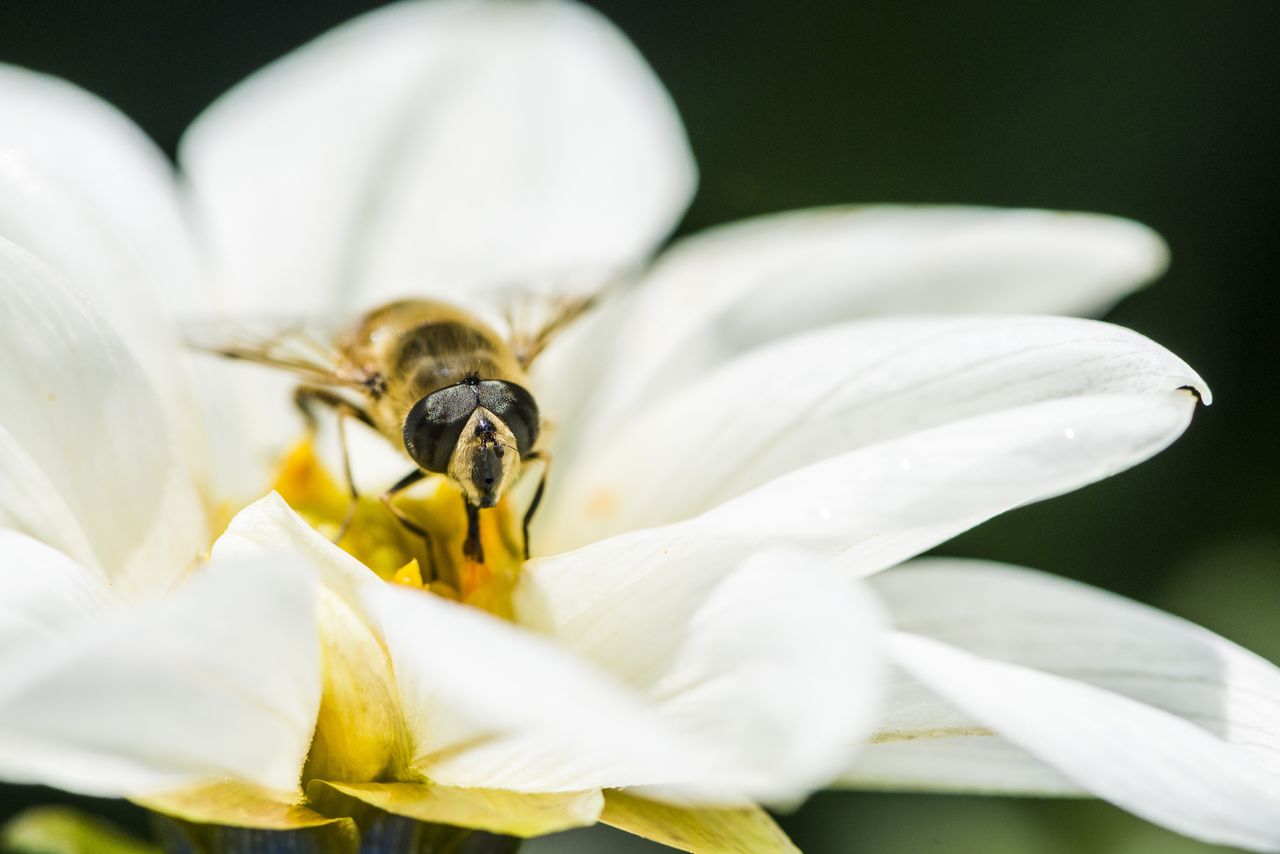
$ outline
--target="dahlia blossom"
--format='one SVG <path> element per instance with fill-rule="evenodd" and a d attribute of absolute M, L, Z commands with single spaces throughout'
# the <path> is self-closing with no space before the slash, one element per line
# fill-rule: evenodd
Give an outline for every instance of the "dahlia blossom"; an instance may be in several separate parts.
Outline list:
<path fill-rule="evenodd" d="M 1095 795 L 1188 835 L 1260 850 L 1280 850 L 1276 668 L 1203 629 L 1099 591 L 1012 566 L 913 557 L 996 514 L 1106 478 L 1160 451 L 1184 430 L 1209 389 L 1178 357 L 1129 329 L 1057 315 L 1097 313 L 1164 269 L 1164 244 L 1142 225 L 1105 216 L 975 208 L 843 207 L 770 216 L 684 238 L 658 254 L 693 194 L 696 172 L 673 104 L 632 46 L 598 14 L 567 1 L 425 0 L 390 6 L 346 24 L 254 75 L 208 108 L 182 142 L 179 175 L 123 115 L 70 84 L 20 69 L 0 68 L 0 418 L 0 778 L 130 799 L 180 820 L 191 835 L 221 827 L 325 833 L 349 847 L 376 837 L 386 816 L 523 838 L 601 821 L 691 852 L 792 850 L 759 803 L 786 808 L 824 785 Z M 288 406 L 288 377 L 193 355 L 179 341 L 193 319 L 289 316 L 342 320 L 401 295 L 433 295 L 490 317 L 504 301 L 546 306 L 608 280 L 613 297 L 562 335 L 533 369 L 555 468 L 524 560 L 516 492 L 486 516 L 484 563 L 463 558 L 461 498 L 444 478 L 431 479 L 396 502 L 442 546 L 433 555 L 372 498 L 409 465 L 385 440 L 355 428 L 351 440 L 358 499 L 351 519 L 325 433 L 309 437 Z"/>

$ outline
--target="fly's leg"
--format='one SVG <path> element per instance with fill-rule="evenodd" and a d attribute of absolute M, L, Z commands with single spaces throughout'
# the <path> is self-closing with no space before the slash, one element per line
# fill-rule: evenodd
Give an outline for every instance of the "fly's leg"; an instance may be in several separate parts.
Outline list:
<path fill-rule="evenodd" d="M 528 560 L 530 556 L 529 537 L 529 528 L 533 517 L 539 507 L 543 497 L 551 464 L 551 455 L 545 451 L 534 451 L 524 458 L 524 462 L 542 462 L 542 469 L 538 484 L 522 522 L 522 527 L 524 559 Z"/>
<path fill-rule="evenodd" d="M 332 539 L 336 543 L 344 537 L 354 518 L 359 495 L 354 483 L 347 440 L 346 418 L 355 418 L 373 428 L 373 420 L 364 410 L 344 397 L 328 389 L 310 386 L 300 386 L 295 390 L 294 401 L 306 421 L 308 431 L 313 437 L 317 429 L 317 420 L 314 407 L 319 404 L 335 411 L 344 478 L 349 496 L 349 504 L 340 527 Z"/>
<path fill-rule="evenodd" d="M 315 406 L 320 405 L 336 411 L 343 411 L 370 427 L 376 429 L 372 418 L 365 410 L 342 395 L 330 389 L 316 386 L 302 385 L 295 390 L 294 402 L 306 421 L 308 430 L 315 432 L 317 425 Z"/>
<path fill-rule="evenodd" d="M 359 494 L 355 486 L 351 468 L 347 439 L 346 422 L 349 412 L 345 409 L 339 409 L 337 413 L 337 429 L 343 465 L 344 478 L 346 483 L 349 495 L 348 507 L 341 524 L 333 539 L 335 543 L 340 542 L 346 534 L 354 518 L 358 505 Z"/>
<path fill-rule="evenodd" d="M 463 553 L 466 558 L 478 563 L 484 563 L 484 552 L 480 537 L 479 514 L 480 508 L 472 504 L 464 499 L 467 519 L 467 531 L 463 546 Z"/>
<path fill-rule="evenodd" d="M 524 462 L 542 462 L 542 469 L 537 486 L 522 521 L 523 557 L 527 561 L 530 557 L 529 540 L 529 528 L 531 521 L 541 502 L 544 494 L 550 467 L 551 457 L 547 452 L 539 451 L 530 454 L 524 458 Z M 484 552 L 480 537 L 479 514 L 481 509 L 464 500 L 467 516 L 467 532 L 463 547 L 463 554 L 469 559 L 480 563 L 484 562 Z"/>
<path fill-rule="evenodd" d="M 391 486 L 380 496 L 380 500 L 402 525 L 425 540 L 430 542 L 430 534 L 415 522 L 402 510 L 394 504 L 392 499 L 398 494 L 408 489 L 423 480 L 427 476 L 426 472 L 420 469 L 415 469 Z"/>
<path fill-rule="evenodd" d="M 431 560 L 432 554 L 431 546 L 432 540 L 431 534 L 415 522 L 402 510 L 394 504 L 393 500 L 396 495 L 410 488 L 427 477 L 428 473 L 421 469 L 415 469 L 387 489 L 379 498 L 382 503 L 400 524 L 423 540 L 428 560 Z M 434 566 L 428 568 L 427 575 L 424 580 L 429 581 L 434 578 Z"/>

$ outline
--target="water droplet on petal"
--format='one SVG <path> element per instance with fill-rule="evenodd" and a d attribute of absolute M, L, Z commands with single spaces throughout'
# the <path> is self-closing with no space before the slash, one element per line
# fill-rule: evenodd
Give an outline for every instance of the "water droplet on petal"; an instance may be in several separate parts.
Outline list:
<path fill-rule="evenodd" d="M 901 469 L 904 471 L 910 470 L 912 466 L 911 460 L 908 458 L 902 458 L 899 463 Z"/>
<path fill-rule="evenodd" d="M 1074 428 L 1068 427 L 1064 429 L 1064 435 L 1066 439 L 1070 440 L 1075 438 L 1076 434 Z"/>

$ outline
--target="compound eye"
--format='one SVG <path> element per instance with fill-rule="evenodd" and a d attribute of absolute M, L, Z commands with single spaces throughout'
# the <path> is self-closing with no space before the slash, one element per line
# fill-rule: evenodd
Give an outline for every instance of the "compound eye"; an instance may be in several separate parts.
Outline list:
<path fill-rule="evenodd" d="M 477 389 L 479 405 L 490 411 L 506 425 L 516 439 L 520 457 L 527 456 L 533 449 L 539 435 L 540 419 L 538 407 L 531 394 L 521 386 L 503 380 L 486 380 L 478 384 Z"/>
<path fill-rule="evenodd" d="M 477 406 L 476 387 L 466 384 L 459 384 L 441 389 L 419 400 L 410 410 L 404 423 L 404 443 L 409 456 L 424 470 L 445 474 L 462 430 Z"/>

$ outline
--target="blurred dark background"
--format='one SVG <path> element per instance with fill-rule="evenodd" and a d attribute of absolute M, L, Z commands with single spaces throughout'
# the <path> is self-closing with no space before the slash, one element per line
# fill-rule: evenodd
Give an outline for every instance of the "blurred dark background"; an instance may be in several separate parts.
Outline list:
<path fill-rule="evenodd" d="M 908 0 L 735 3 L 601 0 L 595 3 L 637 43 L 672 93 L 685 119 L 702 173 L 701 190 L 682 231 L 775 210 L 843 202 L 954 202 L 1098 211 L 1133 217 L 1157 229 L 1172 246 L 1173 266 L 1163 281 L 1123 303 L 1108 318 L 1149 335 L 1185 358 L 1213 387 L 1216 401 L 1173 448 L 1137 469 L 1073 495 L 1008 514 L 940 550 L 1034 566 L 1114 590 L 1196 620 L 1274 660 L 1280 660 L 1280 396 L 1276 395 L 1280 182 L 1276 129 L 1280 123 L 1280 2 L 1145 0 L 1018 4 Z M 185 125 L 215 96 L 260 65 L 375 3 L 331 1 L 254 4 L 68 0 L 4 0 L 0 5 L 0 59 L 65 76 L 121 107 L 171 153 Z M 822 794 L 783 822 L 800 846 L 810 852 L 1144 852 L 1224 850 L 1180 840 L 1102 804 L 908 795 Z M 593 832 L 558 840 L 559 850 L 644 850 L 620 836 Z M 64 797 L 42 790 L 0 786 L 0 819 L 30 803 Z M 133 827 L 146 827 L 140 814 L 122 804 L 90 804 Z"/>

